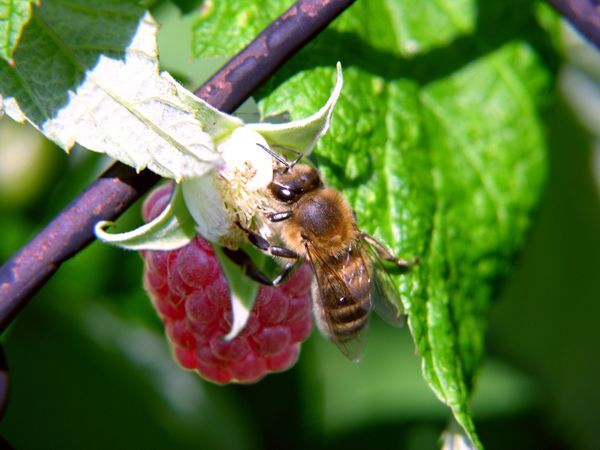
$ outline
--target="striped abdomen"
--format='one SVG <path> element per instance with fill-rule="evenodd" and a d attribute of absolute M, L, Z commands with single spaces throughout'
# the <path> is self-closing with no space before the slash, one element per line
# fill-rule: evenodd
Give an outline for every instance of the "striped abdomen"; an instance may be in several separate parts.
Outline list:
<path fill-rule="evenodd" d="M 318 282 L 321 313 L 326 326 L 325 330 L 329 337 L 338 342 L 343 343 L 355 338 L 366 325 L 371 305 L 370 293 L 371 289 L 368 264 L 359 251 L 354 250 L 340 257 L 330 257 L 322 267 L 315 267 Z"/>

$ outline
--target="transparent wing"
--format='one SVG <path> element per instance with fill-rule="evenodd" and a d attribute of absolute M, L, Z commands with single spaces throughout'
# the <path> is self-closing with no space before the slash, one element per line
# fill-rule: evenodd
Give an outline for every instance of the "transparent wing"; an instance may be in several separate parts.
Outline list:
<path fill-rule="evenodd" d="M 371 284 L 371 299 L 373 308 L 382 319 L 393 326 L 402 326 L 404 323 L 404 309 L 399 291 L 395 283 L 385 267 L 380 256 L 374 248 L 368 243 L 363 241 L 362 244 L 365 254 L 370 260 L 371 274 L 370 272 Z"/>
<path fill-rule="evenodd" d="M 364 284 L 368 290 L 368 269 L 363 258 L 357 260 L 351 252 L 341 260 L 337 261 L 335 265 L 326 262 L 328 258 L 320 254 L 311 244 L 306 244 L 307 253 L 315 273 L 315 280 L 312 287 L 313 307 L 317 324 L 321 332 L 332 340 L 343 354 L 352 361 L 359 361 L 365 347 L 367 331 L 366 321 L 370 307 L 370 297 L 364 301 L 359 301 L 362 293 L 351 287 Z M 347 324 L 340 323 L 339 317 L 343 313 L 349 320 Z M 347 309 L 351 313 L 345 313 L 343 309 Z"/>

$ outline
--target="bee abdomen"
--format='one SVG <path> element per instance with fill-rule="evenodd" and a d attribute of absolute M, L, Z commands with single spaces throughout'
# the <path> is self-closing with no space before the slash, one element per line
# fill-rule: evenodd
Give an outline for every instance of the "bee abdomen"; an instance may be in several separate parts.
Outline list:
<path fill-rule="evenodd" d="M 343 297 L 337 301 L 335 305 L 331 305 L 329 309 L 331 331 L 337 339 L 342 341 L 351 339 L 357 335 L 365 326 L 367 322 L 369 313 L 369 295 L 362 299 L 351 297 Z"/>

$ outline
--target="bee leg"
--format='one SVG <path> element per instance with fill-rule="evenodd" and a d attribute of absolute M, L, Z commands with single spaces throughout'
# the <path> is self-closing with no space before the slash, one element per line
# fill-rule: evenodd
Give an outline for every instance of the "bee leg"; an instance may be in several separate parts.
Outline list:
<path fill-rule="evenodd" d="M 251 279 L 261 284 L 269 286 L 277 286 L 284 282 L 295 270 L 298 266 L 300 260 L 286 265 L 281 273 L 272 280 L 260 270 L 246 252 L 241 249 L 233 250 L 223 247 L 222 249 L 225 255 L 232 261 L 243 269 L 245 275 Z"/>
<path fill-rule="evenodd" d="M 362 239 L 372 246 L 382 259 L 392 262 L 398 266 L 405 269 L 409 269 L 419 263 L 419 261 L 416 257 L 411 261 L 402 258 L 398 258 L 374 238 L 367 233 L 361 232 Z"/>
<path fill-rule="evenodd" d="M 293 263 L 289 263 L 284 266 L 284 270 L 273 280 L 272 285 L 277 286 L 281 284 L 287 280 L 304 261 L 302 259 L 298 259 Z"/>
<path fill-rule="evenodd" d="M 238 222 L 236 225 L 247 234 L 248 239 L 250 243 L 265 253 L 270 255 L 283 258 L 296 260 L 300 258 L 298 254 L 292 250 L 284 247 L 272 245 L 269 241 L 257 233 L 245 228 Z"/>
<path fill-rule="evenodd" d="M 293 211 L 284 211 L 282 212 L 273 213 L 268 215 L 267 216 L 268 220 L 272 222 L 278 222 L 283 221 L 288 219 L 293 216 Z"/>
<path fill-rule="evenodd" d="M 245 275 L 258 283 L 271 286 L 273 282 L 263 273 L 260 270 L 254 263 L 247 253 L 240 249 L 233 250 L 223 247 L 222 249 L 224 254 L 232 261 L 243 269 Z"/>

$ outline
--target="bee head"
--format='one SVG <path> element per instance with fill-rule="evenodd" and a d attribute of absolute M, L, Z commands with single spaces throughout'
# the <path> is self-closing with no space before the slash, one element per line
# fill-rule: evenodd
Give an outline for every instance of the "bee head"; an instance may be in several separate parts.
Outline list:
<path fill-rule="evenodd" d="M 274 170 L 273 175 L 273 180 L 269 186 L 272 195 L 279 201 L 286 203 L 293 203 L 298 201 L 303 194 L 324 187 L 319 172 L 314 168 L 305 164 L 298 164 L 293 166 L 287 166 L 283 168 Z"/>

